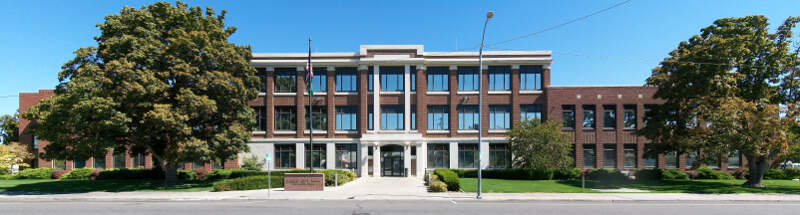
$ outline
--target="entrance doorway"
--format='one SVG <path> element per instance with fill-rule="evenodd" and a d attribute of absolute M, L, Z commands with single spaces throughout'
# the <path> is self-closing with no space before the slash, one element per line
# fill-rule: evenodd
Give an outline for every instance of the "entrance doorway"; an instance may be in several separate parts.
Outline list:
<path fill-rule="evenodd" d="M 404 150 L 402 146 L 396 145 L 388 145 L 384 146 L 381 146 L 380 150 L 381 152 L 381 176 L 397 176 L 399 177 L 404 176 Z"/>

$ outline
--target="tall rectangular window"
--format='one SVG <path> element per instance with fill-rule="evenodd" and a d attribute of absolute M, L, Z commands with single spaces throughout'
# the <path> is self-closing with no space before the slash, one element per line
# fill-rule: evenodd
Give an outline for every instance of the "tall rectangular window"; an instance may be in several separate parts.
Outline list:
<path fill-rule="evenodd" d="M 416 66 L 411 66 L 410 69 L 410 89 L 411 92 L 416 92 Z"/>
<path fill-rule="evenodd" d="M 81 168 L 85 168 L 86 166 L 86 160 L 73 160 L 73 168 L 76 169 Z"/>
<path fill-rule="evenodd" d="M 739 168 L 740 164 L 741 166 L 741 161 L 742 161 L 740 152 L 738 150 L 730 153 L 729 153 L 727 161 L 728 163 L 728 168 Z"/>
<path fill-rule="evenodd" d="M 624 168 L 635 168 L 637 163 L 637 156 L 636 152 L 637 150 L 636 145 L 632 144 L 626 144 L 625 146 L 624 144 L 623 157 L 623 164 Z"/>
<path fill-rule="evenodd" d="M 372 66 L 368 66 L 368 72 L 367 76 L 368 82 L 368 90 L 369 92 L 373 92 L 374 78 L 374 67 Z"/>
<path fill-rule="evenodd" d="M 541 90 L 541 86 L 542 66 L 540 65 L 535 65 L 531 66 L 520 66 L 520 90 Z"/>
<path fill-rule="evenodd" d="M 616 145 L 612 144 L 604 144 L 603 147 L 603 167 L 606 168 L 615 168 L 616 166 L 617 156 L 616 151 L 617 153 L 617 149 Z"/>
<path fill-rule="evenodd" d="M 266 81 L 267 75 L 266 68 L 257 68 L 257 75 L 259 79 L 259 84 L 258 82 L 257 88 L 260 93 L 266 93 Z"/>
<path fill-rule="evenodd" d="M 582 128 L 585 129 L 594 129 L 595 127 L 595 106 L 593 105 L 584 105 L 583 108 L 583 115 Z"/>
<path fill-rule="evenodd" d="M 52 160 L 53 164 L 53 169 L 56 170 L 66 170 L 66 160 Z"/>
<path fill-rule="evenodd" d="M 449 82 L 448 81 L 448 75 L 449 67 L 429 67 L 427 71 L 427 91 L 448 91 Z"/>
<path fill-rule="evenodd" d="M 505 105 L 489 105 L 489 125 L 490 129 L 499 130 L 505 130 L 510 129 L 511 122 L 510 114 L 510 110 L 509 106 Z"/>
<path fill-rule="evenodd" d="M 145 166 L 145 158 L 144 154 L 139 153 L 132 157 L 133 161 L 133 164 L 134 168 L 144 168 Z"/>
<path fill-rule="evenodd" d="M 417 130 L 417 124 L 416 107 L 414 106 L 412 106 L 410 111 L 411 117 L 410 122 L 411 130 Z"/>
<path fill-rule="evenodd" d="M 96 169 L 101 170 L 106 168 L 106 163 L 105 156 L 99 156 L 93 158 L 93 168 Z"/>
<path fill-rule="evenodd" d="M 584 144 L 583 147 L 583 168 L 595 168 L 596 166 L 596 146 L 593 144 Z"/>
<path fill-rule="evenodd" d="M 113 155 L 113 168 L 126 168 L 125 155 L 126 154 L 122 151 L 118 151 L 120 152 L 115 151 Z"/>
<path fill-rule="evenodd" d="M 428 130 L 449 130 L 449 109 L 447 105 L 428 105 Z"/>
<path fill-rule="evenodd" d="M 477 91 L 479 86 L 479 76 L 478 67 L 470 66 L 460 66 L 457 68 L 458 74 L 458 91 Z"/>
<path fill-rule="evenodd" d="M 349 169 L 353 170 L 358 168 L 357 144 L 335 144 L 336 166 L 337 169 Z"/>
<path fill-rule="evenodd" d="M 311 115 L 307 113 L 309 113 L 309 106 L 306 106 L 306 116 L 305 120 L 306 124 L 305 128 L 310 129 L 311 122 L 313 121 L 313 125 L 315 130 L 327 130 L 327 107 L 313 106 L 313 111 L 310 112 L 313 114 L 313 120 L 309 119 Z"/>
<path fill-rule="evenodd" d="M 678 154 L 676 151 L 672 151 L 664 154 L 664 158 L 666 168 L 678 168 Z"/>
<path fill-rule="evenodd" d="M 357 119 L 356 115 L 357 111 L 357 107 L 353 106 L 348 106 L 346 107 L 336 107 L 336 130 L 357 130 Z"/>
<path fill-rule="evenodd" d="M 327 80 L 326 76 L 327 72 L 327 68 L 323 67 L 321 68 L 315 68 L 313 69 L 314 73 L 314 77 L 312 78 L 311 85 L 314 92 L 325 92 L 327 89 Z"/>
<path fill-rule="evenodd" d="M 458 157 L 459 161 L 458 166 L 460 168 L 478 168 L 478 144 L 458 144 Z"/>
<path fill-rule="evenodd" d="M 428 144 L 427 167 L 432 169 L 435 168 L 449 168 L 449 144 Z"/>
<path fill-rule="evenodd" d="M 489 91 L 505 91 L 510 90 L 510 66 L 490 66 L 488 71 L 489 79 Z"/>
<path fill-rule="evenodd" d="M 645 168 L 656 168 L 657 166 L 658 160 L 658 156 L 645 156 L 644 158 L 644 162 Z M 650 144 L 646 144 L 645 147 L 645 151 L 649 151 L 652 146 Z"/>
<path fill-rule="evenodd" d="M 492 169 L 511 168 L 511 154 L 508 148 L 507 144 L 501 144 L 489 144 L 490 149 L 489 153 L 489 164 L 488 168 Z"/>
<path fill-rule="evenodd" d="M 192 165 L 192 169 L 201 169 L 205 167 L 205 161 L 200 160 L 197 160 L 193 161 Z"/>
<path fill-rule="evenodd" d="M 380 83 L 381 91 L 404 91 L 404 67 L 394 67 L 390 66 L 388 67 L 380 67 Z"/>
<path fill-rule="evenodd" d="M 275 130 L 296 130 L 296 115 L 295 108 L 291 106 L 276 106 L 274 113 L 275 121 L 274 119 L 275 126 Z"/>
<path fill-rule="evenodd" d="M 529 105 L 521 105 L 520 108 L 521 120 L 536 120 L 541 121 L 542 117 L 542 105 L 540 104 L 531 104 Z"/>
<path fill-rule="evenodd" d="M 614 105 L 603 105 L 603 128 L 606 129 L 615 129 L 617 124 L 616 121 L 617 117 L 616 110 L 616 106 Z"/>
<path fill-rule="evenodd" d="M 367 122 L 368 126 L 368 130 L 374 130 L 374 116 L 373 118 L 374 112 L 373 114 L 374 107 L 371 105 L 369 105 L 368 110 Z"/>
<path fill-rule="evenodd" d="M 274 165 L 276 169 L 289 169 L 296 168 L 296 157 L 295 144 L 274 144 L 275 156 L 275 163 Z"/>
<path fill-rule="evenodd" d="M 562 105 L 562 118 L 563 128 L 572 129 L 576 128 L 575 127 L 575 106 L 571 105 Z"/>
<path fill-rule="evenodd" d="M 357 92 L 358 81 L 356 68 L 352 67 L 336 67 L 336 92 Z"/>
<path fill-rule="evenodd" d="M 309 168 L 313 166 L 313 168 L 324 169 L 326 166 L 326 144 L 314 144 L 313 150 L 310 144 L 305 144 L 305 168 Z"/>
<path fill-rule="evenodd" d="M 624 128 L 627 129 L 635 129 L 637 125 L 636 124 L 636 106 L 634 105 L 625 105 L 624 108 L 624 119 L 623 117 L 624 124 Z"/>
<path fill-rule="evenodd" d="M 281 93 L 288 92 L 297 92 L 296 83 L 296 77 L 297 73 L 296 68 L 275 68 L 275 77 L 274 82 L 275 88 L 275 92 Z"/>
<path fill-rule="evenodd" d="M 458 105 L 458 118 L 459 130 L 477 130 L 478 128 L 479 115 L 478 112 L 478 105 Z"/>
<path fill-rule="evenodd" d="M 404 111 L 402 106 L 396 105 L 385 105 L 381 107 L 381 111 L 380 115 L 381 115 L 380 121 L 382 130 L 404 130 Z"/>
<path fill-rule="evenodd" d="M 262 106 L 258 106 L 260 107 L 253 107 L 254 111 L 255 111 L 256 121 L 254 127 L 256 131 L 266 131 L 266 108 Z"/>

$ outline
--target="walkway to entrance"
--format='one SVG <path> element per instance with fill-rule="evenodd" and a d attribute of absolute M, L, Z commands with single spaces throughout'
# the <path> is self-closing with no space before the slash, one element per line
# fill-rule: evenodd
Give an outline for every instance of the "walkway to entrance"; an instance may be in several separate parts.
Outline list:
<path fill-rule="evenodd" d="M 326 187 L 325 193 L 335 195 L 339 194 L 343 195 L 347 195 L 352 199 L 384 199 L 387 197 L 403 199 L 416 199 L 429 196 L 429 195 L 422 179 L 417 177 L 362 177 L 357 180 L 339 187 Z"/>

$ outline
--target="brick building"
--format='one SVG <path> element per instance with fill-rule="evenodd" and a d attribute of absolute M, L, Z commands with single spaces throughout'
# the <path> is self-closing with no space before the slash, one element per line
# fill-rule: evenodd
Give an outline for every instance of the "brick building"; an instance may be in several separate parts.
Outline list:
<path fill-rule="evenodd" d="M 415 176 L 430 168 L 478 168 L 478 155 L 482 157 L 484 168 L 510 168 L 511 154 L 505 144 L 505 133 L 515 122 L 525 119 L 561 120 L 565 122 L 564 131 L 571 133 L 575 144 L 576 166 L 580 168 L 675 168 L 686 169 L 693 161 L 693 155 L 678 155 L 672 152 L 649 160 L 643 156 L 647 141 L 633 132 L 644 125 L 643 117 L 649 105 L 660 104 L 652 96 L 656 89 L 651 87 L 633 86 L 559 87 L 550 85 L 551 51 L 490 51 L 484 53 L 483 82 L 483 114 L 478 114 L 478 52 L 425 52 L 422 45 L 362 45 L 357 53 L 313 53 L 314 71 L 313 124 L 307 117 L 309 99 L 305 87 L 306 54 L 255 54 L 251 62 L 262 79 L 259 97 L 249 103 L 257 112 L 257 120 L 250 144 L 251 153 L 262 157 L 266 153 L 273 155 L 273 161 L 267 164 L 273 169 L 309 168 L 352 169 L 360 175 L 387 176 Z M 151 156 L 109 152 L 106 157 L 77 162 L 38 160 L 36 166 L 70 169 L 78 167 L 112 168 L 117 167 L 152 167 Z M 37 93 L 20 93 L 20 111 L 24 112 L 41 99 L 53 95 L 51 90 L 41 90 Z M 224 162 L 218 161 L 187 163 L 185 169 L 237 168 L 240 164 L 241 159 Z M 47 142 L 38 140 L 24 129 L 31 122 L 21 119 L 21 141 L 40 151 Z M 711 166 L 725 170 L 743 165 L 740 156 Z M 477 143 L 478 116 L 483 120 L 484 143 Z M 313 151 L 308 142 L 312 123 L 314 138 Z M 482 155 L 478 153 L 478 146 L 485 150 Z"/>

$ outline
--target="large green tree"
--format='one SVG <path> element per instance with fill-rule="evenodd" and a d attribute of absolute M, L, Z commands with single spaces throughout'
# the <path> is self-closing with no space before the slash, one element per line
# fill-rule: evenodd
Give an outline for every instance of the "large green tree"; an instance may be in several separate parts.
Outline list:
<path fill-rule="evenodd" d="M 702 151 L 698 160 L 717 163 L 731 153 L 740 152 L 747 158 L 750 176 L 744 186 L 760 187 L 765 170 L 774 159 L 787 152 L 791 144 L 796 144 L 788 133 L 796 124 L 796 113 L 798 98 L 797 51 L 791 48 L 792 30 L 800 19 L 792 16 L 778 26 L 777 31 L 771 33 L 767 18 L 763 16 L 749 16 L 738 18 L 725 18 L 717 20 L 712 25 L 702 29 L 700 34 L 680 43 L 652 72 L 646 84 L 659 87 L 654 97 L 665 100 L 664 104 L 652 109 L 646 118 L 648 124 L 639 132 L 656 143 L 648 155 L 676 150 L 682 153 Z"/>
<path fill-rule="evenodd" d="M 254 112 L 246 103 L 256 98 L 258 79 L 254 68 L 248 64 L 252 56 L 250 46 L 239 46 L 228 41 L 228 37 L 236 31 L 235 27 L 225 27 L 225 10 L 217 16 L 212 8 L 190 7 L 179 1 L 174 6 L 163 1 L 138 8 L 124 7 L 120 13 L 106 16 L 104 24 L 98 24 L 102 34 L 95 38 L 98 46 L 77 49 L 75 58 L 64 64 L 54 96 L 41 102 L 25 113 L 23 117 L 36 122 L 30 129 L 41 139 L 50 141 L 41 157 L 48 159 L 86 159 L 93 156 L 102 156 L 110 149 L 151 154 L 158 165 L 165 170 L 167 184 L 178 183 L 176 172 L 183 162 L 232 158 L 241 152 L 248 151 L 247 145 L 254 121 Z"/>
<path fill-rule="evenodd" d="M 526 120 L 515 124 L 506 137 L 511 152 L 514 156 L 512 162 L 512 166 L 520 168 L 533 168 L 556 169 L 572 167 L 573 163 L 573 159 L 570 155 L 573 145 L 570 141 L 570 134 L 561 131 L 562 123 L 555 121 L 540 122 L 540 120 L 537 119 L 533 120 Z"/>
<path fill-rule="evenodd" d="M 19 139 L 19 115 L 20 114 L 16 113 L 12 115 L 5 114 L 7 115 L 0 116 L 0 143 L 4 144 L 8 144 L 12 142 L 17 142 Z"/>

